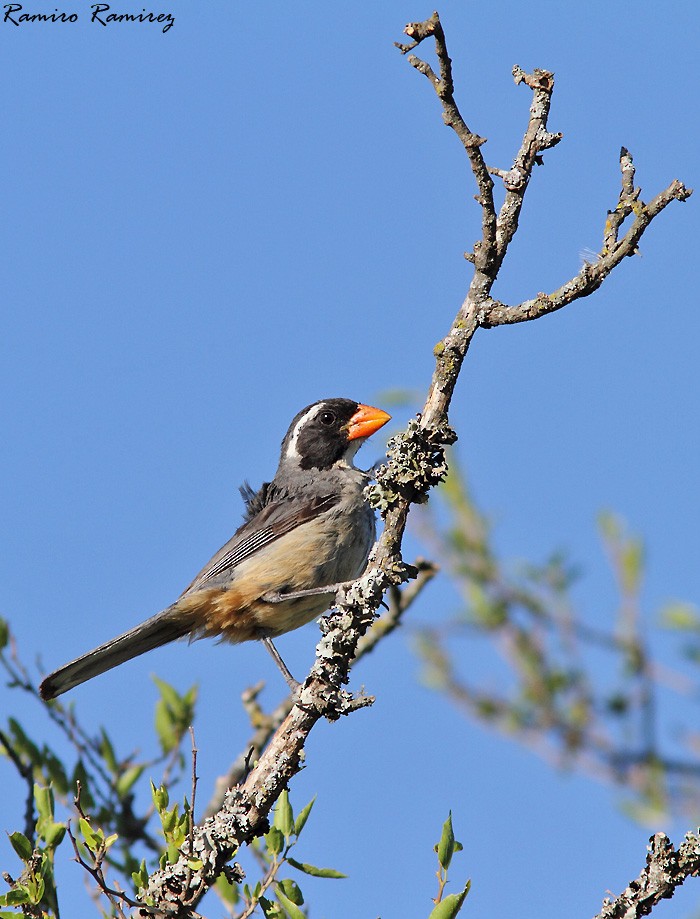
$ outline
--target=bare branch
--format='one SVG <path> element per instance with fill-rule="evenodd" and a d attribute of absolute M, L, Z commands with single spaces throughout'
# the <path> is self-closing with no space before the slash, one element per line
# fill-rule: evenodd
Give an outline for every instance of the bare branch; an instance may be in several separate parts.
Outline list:
<path fill-rule="evenodd" d="M 485 270 L 495 257 L 496 233 L 496 213 L 493 196 L 493 183 L 479 147 L 485 143 L 485 139 L 472 132 L 467 125 L 454 99 L 454 89 L 451 60 L 448 54 L 445 37 L 438 13 L 434 12 L 428 20 L 418 23 L 409 23 L 403 31 L 415 41 L 410 45 L 394 44 L 405 55 L 428 37 L 434 37 L 437 55 L 440 67 L 440 79 L 428 64 L 414 55 L 409 55 L 408 60 L 411 65 L 429 79 L 442 105 L 444 123 L 455 131 L 468 156 L 479 191 L 478 201 L 482 208 L 482 228 L 484 244 L 481 250 L 482 266 Z"/>
<path fill-rule="evenodd" d="M 198 782 L 197 767 L 197 760 L 198 750 L 196 744 L 194 728 L 191 724 L 189 731 L 191 742 L 191 759 L 192 763 L 191 780 L 191 798 L 189 815 L 188 842 L 189 851 L 193 850 L 195 820 L 196 792 Z M 189 876 L 186 885 L 189 886 Z"/>
<path fill-rule="evenodd" d="M 700 839 L 695 835 L 688 833 L 678 850 L 674 849 L 670 839 L 663 833 L 657 833 L 651 837 L 645 867 L 637 879 L 632 881 L 622 894 L 614 900 L 606 899 L 603 904 L 603 908 L 595 919 L 638 919 L 649 914 L 661 900 L 672 896 L 676 888 L 684 882 L 686 878 L 700 874 Z"/>
<path fill-rule="evenodd" d="M 511 307 L 491 298 L 485 299 L 478 313 L 478 323 L 487 328 L 505 324 L 528 321 L 558 310 L 576 300 L 588 296 L 600 287 L 604 280 L 623 259 L 636 253 L 639 241 L 652 220 L 669 204 L 675 200 L 682 202 L 692 195 L 692 189 L 687 189 L 680 180 L 675 180 L 646 206 L 639 199 L 639 189 L 634 189 L 628 199 L 625 187 L 629 180 L 629 171 L 632 161 L 630 154 L 623 148 L 621 163 L 623 174 L 623 187 L 618 208 L 607 216 L 605 234 L 605 247 L 595 263 L 586 263 L 575 277 L 550 294 L 540 293 L 534 298 Z M 633 213 L 637 216 L 621 240 L 617 239 L 619 227 L 624 218 L 623 214 Z"/>
<path fill-rule="evenodd" d="M 517 65 L 513 69 L 513 74 L 516 85 L 523 82 L 533 91 L 529 122 L 520 148 L 514 160 L 511 170 L 502 176 L 506 192 L 505 199 L 499 213 L 497 225 L 497 241 L 499 265 L 505 255 L 508 246 L 517 230 L 525 194 L 535 165 L 541 163 L 541 152 L 559 143 L 563 135 L 559 133 L 553 134 L 547 130 L 547 125 L 554 86 L 554 75 L 546 70 L 536 69 L 529 75 Z"/>
<path fill-rule="evenodd" d="M 635 168 L 633 162 L 632 156 L 626 148 L 622 146 L 620 154 L 620 164 L 622 175 L 622 186 L 619 198 L 618 204 L 614 210 L 609 212 L 604 231 L 602 253 L 606 254 L 612 251 L 617 243 L 619 229 L 626 218 L 635 211 L 641 190 L 634 187 Z"/>

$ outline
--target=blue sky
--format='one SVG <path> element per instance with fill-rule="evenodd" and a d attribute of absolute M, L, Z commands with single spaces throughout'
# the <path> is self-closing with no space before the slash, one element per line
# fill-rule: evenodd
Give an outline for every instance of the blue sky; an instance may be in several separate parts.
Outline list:
<path fill-rule="evenodd" d="M 90 23 L 87 0 L 27 0 L 26 12 L 78 11 L 78 23 L 0 25 L 3 108 L 2 181 L 4 314 L 0 364 L 2 394 L 0 612 L 10 620 L 24 656 L 51 669 L 169 604 L 240 522 L 239 482 L 258 483 L 274 474 L 281 437 L 299 407 L 330 394 L 376 403 L 387 389 L 426 390 L 432 369 L 432 346 L 446 331 L 467 287 L 469 267 L 462 257 L 479 233 L 466 157 L 442 121 L 432 89 L 392 47 L 407 20 L 426 18 L 433 8 L 399 3 L 241 5 L 232 0 L 166 1 L 145 9 L 173 14 L 174 27 Z M 596 535 L 595 514 L 614 507 L 647 539 L 649 565 L 644 604 L 649 616 L 667 598 L 700 598 L 697 384 L 697 200 L 668 208 L 643 238 L 640 257 L 627 260 L 596 295 L 540 322 L 478 333 L 466 362 L 450 415 L 477 500 L 495 523 L 496 544 L 507 557 L 539 559 L 564 546 L 584 571 L 576 598 L 593 623 L 609 622 L 615 593 Z M 427 916 L 435 886 L 432 845 L 449 808 L 465 850 L 454 862 L 454 878 L 473 877 L 467 915 L 590 916 L 608 889 L 619 892 L 642 866 L 648 830 L 624 819 L 612 791 L 577 775 L 558 775 L 516 745 L 469 723 L 418 683 L 408 627 L 357 669 L 353 683 L 378 696 L 374 709 L 314 731 L 291 799 L 299 806 L 319 794 L 300 857 L 347 871 L 350 880 L 303 884 L 315 918 Z M 645 198 L 677 178 L 697 185 L 698 121 L 693 106 L 699 18 L 696 3 L 651 4 L 463 3 L 447 0 L 440 9 L 454 64 L 458 101 L 471 128 L 487 138 L 486 161 L 506 167 L 525 128 L 530 91 L 512 84 L 512 64 L 554 70 L 557 81 L 549 128 L 566 136 L 535 173 L 521 227 L 494 293 L 510 303 L 556 287 L 578 271 L 583 249 L 599 249 L 605 213 L 617 201 L 619 147 L 632 150 Z M 199 682 L 200 794 L 226 768 L 249 734 L 237 697 L 246 686 L 264 677 L 270 706 L 284 690 L 267 654 L 257 645 L 229 648 L 202 642 L 165 648 L 75 691 L 73 698 L 88 725 L 104 720 L 126 749 L 147 745 L 156 690 L 149 675 L 179 671 L 178 686 Z M 432 585 L 412 614 L 417 622 L 440 622 L 455 606 L 445 579 Z M 305 672 L 318 636 L 312 624 L 279 642 L 293 673 Z M 15 829 L 23 817 L 11 766 L 3 764 L 2 828 Z M 54 741 L 40 710 L 3 689 L 3 709 Z M 90 914 L 77 866 L 62 868 L 68 916 Z M 691 892 L 665 907 L 665 915 L 682 916 L 698 898 Z M 379 438 L 359 456 L 369 465 L 382 453 Z M 12 868 L 8 846 L 0 843 L 2 865 Z M 113 9 L 141 12 L 142 2 Z"/>

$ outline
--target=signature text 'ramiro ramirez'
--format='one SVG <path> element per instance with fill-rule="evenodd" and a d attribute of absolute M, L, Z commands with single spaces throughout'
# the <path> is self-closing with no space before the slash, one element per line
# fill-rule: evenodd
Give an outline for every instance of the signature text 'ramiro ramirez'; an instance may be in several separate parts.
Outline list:
<path fill-rule="evenodd" d="M 162 25 L 162 32 L 166 33 L 175 24 L 175 17 L 170 13 L 159 13 L 149 12 L 144 7 L 140 13 L 113 11 L 111 3 L 94 3 L 90 5 L 89 21 L 106 27 L 114 24 L 127 23 L 156 23 Z M 27 12 L 22 3 L 11 2 L 4 4 L 3 22 L 12 24 L 18 27 L 29 24 L 44 23 L 76 23 L 80 19 L 78 12 L 66 12 L 56 9 L 51 13 Z"/>

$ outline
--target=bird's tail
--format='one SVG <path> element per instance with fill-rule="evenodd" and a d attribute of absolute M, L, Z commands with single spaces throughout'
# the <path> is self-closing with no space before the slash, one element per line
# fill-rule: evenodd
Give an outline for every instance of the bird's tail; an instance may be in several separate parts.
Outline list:
<path fill-rule="evenodd" d="M 133 629 L 96 648 L 48 675 L 40 684 L 39 691 L 42 698 L 48 701 L 94 677 L 146 652 L 175 640 L 189 633 L 191 629 L 191 623 L 173 606 L 159 613 Z"/>

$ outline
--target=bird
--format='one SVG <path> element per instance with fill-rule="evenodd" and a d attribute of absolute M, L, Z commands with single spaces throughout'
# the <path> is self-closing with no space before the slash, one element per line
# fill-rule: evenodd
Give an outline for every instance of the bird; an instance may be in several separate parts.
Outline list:
<path fill-rule="evenodd" d="M 345 398 L 326 398 L 305 407 L 294 417 L 282 442 L 278 468 L 273 478 L 256 492 L 246 483 L 240 489 L 246 506 L 243 522 L 234 535 L 207 563 L 175 602 L 134 628 L 92 650 L 46 676 L 38 689 L 45 702 L 135 657 L 180 638 L 214 637 L 233 644 L 260 639 L 271 653 L 292 691 L 298 687 L 271 640 L 318 617 L 327 609 L 338 585 L 354 580 L 363 572 L 375 537 L 375 515 L 363 494 L 371 476 L 354 465 L 354 457 L 362 443 L 391 419 L 386 411 Z"/>

